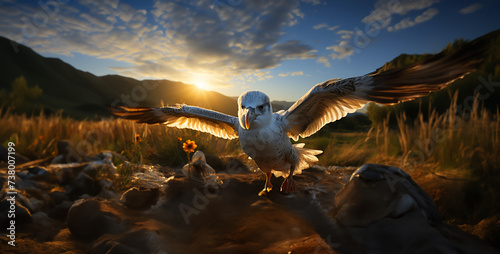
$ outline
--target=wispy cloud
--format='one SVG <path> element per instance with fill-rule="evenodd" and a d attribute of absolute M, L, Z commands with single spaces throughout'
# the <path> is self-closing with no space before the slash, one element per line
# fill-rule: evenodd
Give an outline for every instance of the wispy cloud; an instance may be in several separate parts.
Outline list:
<path fill-rule="evenodd" d="M 439 0 L 401 0 L 397 1 L 389 0 L 378 0 L 375 4 L 374 10 L 367 16 L 362 19 L 362 23 L 368 23 L 378 21 L 383 17 L 385 21 L 390 23 L 393 15 L 396 14 L 402 16 L 412 11 L 416 11 L 426 9 L 441 1 Z"/>
<path fill-rule="evenodd" d="M 321 63 L 323 63 L 325 67 L 331 67 L 331 65 L 328 58 L 324 56 L 320 56 L 322 57 L 318 57 L 318 60 L 317 58 L 316 62 Z"/>
<path fill-rule="evenodd" d="M 304 75 L 302 71 L 296 71 L 294 72 L 281 73 L 277 75 L 281 77 L 294 76 L 300 76 Z"/>
<path fill-rule="evenodd" d="M 416 25 L 430 20 L 439 13 L 438 9 L 436 8 L 430 8 L 419 15 L 413 19 L 409 18 L 406 18 L 402 20 L 393 26 L 388 26 L 387 29 L 389 31 L 396 31 L 408 28 Z"/>
<path fill-rule="evenodd" d="M 439 13 L 438 8 L 429 8 L 441 1 L 439 0 L 401 0 L 397 1 L 389 0 L 378 0 L 373 11 L 367 16 L 362 19 L 362 22 L 367 24 L 372 23 L 379 23 L 378 27 L 387 27 L 387 31 L 396 31 L 408 28 L 432 19 L 436 15 Z M 425 10 L 414 18 L 408 17 L 406 16 L 411 12 L 420 11 Z M 393 20 L 395 15 L 402 17 L 402 19 L 394 25 L 390 25 Z"/>
<path fill-rule="evenodd" d="M 335 30 L 339 27 L 341 26 L 338 25 L 334 26 L 330 26 L 326 23 L 323 23 L 319 24 L 315 25 L 314 24 L 313 29 L 317 30 L 320 29 L 325 28 L 330 31 L 334 31 Z"/>
<path fill-rule="evenodd" d="M 0 26 L 0 34 L 27 45 L 38 51 L 71 56 L 76 53 L 102 58 L 106 58 L 128 63 L 131 67 L 111 68 L 121 74 L 141 78 L 161 78 L 191 82 L 192 73 L 206 77 L 211 84 L 216 86 L 241 85 L 233 77 L 242 74 L 260 79 L 272 78 L 269 74 L 262 74 L 261 70 L 274 68 L 286 59 L 317 59 L 316 51 L 313 47 L 298 40 L 283 40 L 283 30 L 298 23 L 304 16 L 299 7 L 299 0 L 263 1 L 243 1 L 238 5 L 232 6 L 221 2 L 200 0 L 185 2 L 158 0 L 148 10 L 138 9 L 117 0 L 107 1 L 80 0 L 76 2 L 71 2 L 71 6 L 60 4 L 53 15 L 48 15 L 47 23 L 35 24 L 31 21 L 37 13 L 44 13 L 44 9 L 35 5 L 5 4 L 0 12 L 6 13 Z M 305 1 L 311 4 L 322 3 L 319 1 Z"/>
<path fill-rule="evenodd" d="M 338 59 L 340 60 L 345 58 L 354 54 L 354 50 L 350 42 L 355 32 L 350 30 L 340 30 L 335 33 L 339 35 L 340 35 L 341 41 L 337 44 L 326 47 L 327 50 L 331 50 L 334 52 L 329 55 L 333 60 Z M 329 67 L 329 62 L 325 62 L 325 66 Z M 325 59 L 321 60 L 318 59 L 318 63 L 320 61 L 325 61 L 323 60 Z"/>
<path fill-rule="evenodd" d="M 480 3 L 475 3 L 463 8 L 460 11 L 459 9 L 459 13 L 464 14 L 468 14 L 473 13 L 481 9 L 484 6 Z"/>
<path fill-rule="evenodd" d="M 325 4 L 327 3 L 320 0 L 301 0 L 301 2 L 308 3 L 314 5 Z"/>

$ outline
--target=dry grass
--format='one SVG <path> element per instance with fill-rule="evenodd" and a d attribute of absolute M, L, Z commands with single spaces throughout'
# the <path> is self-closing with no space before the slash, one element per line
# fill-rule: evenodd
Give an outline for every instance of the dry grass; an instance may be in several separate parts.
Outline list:
<path fill-rule="evenodd" d="M 368 134 L 369 139 L 374 139 L 377 147 L 375 158 L 393 157 L 398 159 L 404 164 L 405 168 L 417 169 L 429 164 L 440 170 L 455 169 L 463 169 L 476 176 L 481 177 L 497 174 L 500 170 L 500 114 L 499 110 L 494 114 L 480 107 L 478 100 L 474 102 L 470 111 L 459 112 L 455 95 L 447 113 L 439 115 L 435 110 L 431 110 L 426 120 L 421 113 L 414 122 L 408 122 L 404 114 L 399 115 L 397 119 L 398 126 L 397 130 L 390 130 L 387 119 L 382 125 L 375 128 Z"/>
<path fill-rule="evenodd" d="M 187 155 L 182 149 L 182 142 L 188 139 L 194 140 L 197 144 L 199 149 L 206 153 L 220 155 L 234 155 L 242 152 L 238 141 L 228 141 L 216 138 L 208 134 L 174 128 L 167 128 L 157 125 L 150 126 L 119 119 L 106 119 L 98 121 L 85 120 L 81 121 L 63 117 L 59 114 L 49 116 L 43 115 L 28 117 L 24 115 L 15 115 L 8 110 L 0 114 L 0 140 L 4 145 L 11 140 L 16 143 L 16 151 L 32 159 L 39 159 L 57 155 L 57 140 L 70 140 L 74 142 L 77 152 L 82 155 L 96 154 L 105 150 L 111 150 L 122 154 L 133 163 L 143 163 L 160 164 L 168 166 L 180 166 L 187 162 Z M 182 141 L 177 140 L 182 137 Z"/>

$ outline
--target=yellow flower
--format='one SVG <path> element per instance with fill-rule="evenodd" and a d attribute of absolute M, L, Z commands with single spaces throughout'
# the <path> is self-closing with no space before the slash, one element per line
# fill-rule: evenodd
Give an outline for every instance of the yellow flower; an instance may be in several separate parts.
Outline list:
<path fill-rule="evenodd" d="M 183 145 L 183 150 L 187 153 L 193 153 L 196 148 L 197 148 L 197 146 L 195 142 L 196 141 L 186 140 L 185 144 L 184 142 Z"/>
<path fill-rule="evenodd" d="M 138 134 L 136 134 L 135 138 L 135 142 L 138 143 L 140 143 L 142 141 L 140 135 Z"/>
<path fill-rule="evenodd" d="M 179 137 L 177 138 L 180 143 L 182 141 L 182 137 Z"/>

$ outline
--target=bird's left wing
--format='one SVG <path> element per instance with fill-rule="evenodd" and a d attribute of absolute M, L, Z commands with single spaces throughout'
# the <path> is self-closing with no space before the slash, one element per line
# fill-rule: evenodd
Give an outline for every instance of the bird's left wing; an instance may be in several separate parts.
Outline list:
<path fill-rule="evenodd" d="M 341 79 L 333 79 L 316 85 L 305 95 L 296 102 L 286 111 L 282 112 L 290 127 L 287 135 L 297 141 L 299 136 L 304 137 L 308 137 L 316 132 L 328 123 L 335 121 L 363 107 L 369 100 L 364 98 L 360 93 L 369 87 L 373 82 L 369 76 L 364 76 L 355 78 L 339 80 Z"/>
<path fill-rule="evenodd" d="M 484 47 L 481 41 L 475 40 L 454 53 L 444 52 L 437 54 L 424 61 L 409 66 L 347 79 L 333 79 L 316 85 L 286 111 L 280 112 L 289 126 L 288 136 L 296 140 L 300 137 L 307 137 L 315 133 L 326 124 L 337 120 L 355 111 L 371 101 L 381 104 L 389 105 L 414 99 L 444 88 L 448 84 L 474 70 L 480 61 Z"/>
<path fill-rule="evenodd" d="M 208 133 L 221 138 L 230 139 L 238 138 L 237 128 L 238 124 L 238 121 L 236 117 L 210 110 L 192 106 L 182 105 L 178 105 L 173 107 L 152 108 L 142 107 L 136 108 L 120 106 L 122 107 L 111 107 L 110 110 L 113 114 L 122 118 L 135 121 L 139 123 L 156 124 L 164 124 L 170 127 L 187 128 Z"/>

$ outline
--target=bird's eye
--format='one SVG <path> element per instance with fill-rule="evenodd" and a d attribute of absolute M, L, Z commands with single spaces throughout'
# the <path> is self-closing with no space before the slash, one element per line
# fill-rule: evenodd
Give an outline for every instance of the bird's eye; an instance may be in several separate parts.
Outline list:
<path fill-rule="evenodd" d="M 243 109 L 247 108 L 243 105 L 241 105 L 241 108 Z"/>
<path fill-rule="evenodd" d="M 264 107 L 263 105 L 260 105 L 256 108 L 260 111 L 262 111 Z"/>

